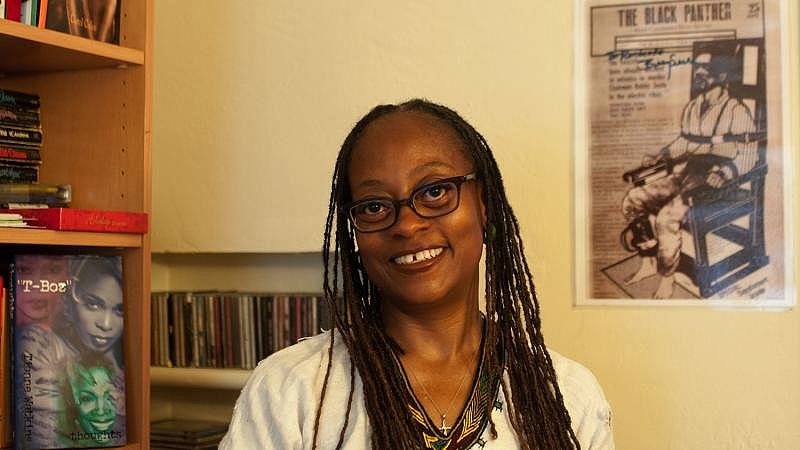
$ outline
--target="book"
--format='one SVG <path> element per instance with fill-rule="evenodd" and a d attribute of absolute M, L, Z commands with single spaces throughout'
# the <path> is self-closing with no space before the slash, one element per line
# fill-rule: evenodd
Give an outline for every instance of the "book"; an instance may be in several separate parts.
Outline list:
<path fill-rule="evenodd" d="M 40 107 L 40 97 L 35 94 L 26 93 L 4 89 L 0 89 L 0 106 L 23 111 L 37 111 Z M 21 2 L 18 0 L 7 0 L 7 13 L 12 10 L 12 5 L 16 4 L 18 8 Z M 19 14 L 19 10 L 17 10 L 17 14 Z"/>
<path fill-rule="evenodd" d="M 115 44 L 119 44 L 119 29 L 120 19 L 119 0 L 98 0 L 90 2 L 80 2 L 72 0 L 46 0 L 46 6 L 43 12 L 45 17 L 42 27 L 49 29 L 104 42 Z"/>
<path fill-rule="evenodd" d="M 0 213 L 0 227 L 20 227 L 24 228 L 29 227 L 24 221 L 20 214 L 4 213 Z"/>
<path fill-rule="evenodd" d="M 16 107 L 5 105 L 0 105 L 0 125 L 4 125 L 21 128 L 28 128 L 41 129 L 41 120 L 38 110 L 28 110 Z"/>
<path fill-rule="evenodd" d="M 20 128 L 0 125 L 0 142 L 14 144 L 34 146 L 42 144 L 43 136 L 41 130 L 26 128 Z"/>
<path fill-rule="evenodd" d="M 34 147 L 12 146 L 0 144 L 0 161 L 10 162 L 22 165 L 40 165 L 42 161 L 40 151 L 38 148 Z"/>
<path fill-rule="evenodd" d="M 145 233 L 148 228 L 148 215 L 144 213 L 98 210 L 91 210 L 58 207 L 54 208 L 26 209 L 5 209 L 0 211 L 21 214 L 29 225 L 42 227 L 55 230 L 78 231 L 108 232 Z"/>
<path fill-rule="evenodd" d="M 12 445 L 12 420 L 11 397 L 11 347 L 10 343 L 11 339 L 11 327 L 9 307 L 7 295 L 7 291 L 4 277 L 0 275 L 0 356 L 2 365 L 0 368 L 0 446 L 5 447 Z"/>
<path fill-rule="evenodd" d="M 21 0 L 5 0 L 5 19 L 8 20 L 19 22 L 21 21 Z"/>
<path fill-rule="evenodd" d="M 68 206 L 71 201 L 71 185 L 67 184 L 62 185 L 48 184 L 4 183 L 6 184 L 0 184 L 0 204 L 21 203 L 34 203 L 43 204 L 51 206 Z"/>
<path fill-rule="evenodd" d="M 0 162 L 0 183 L 11 183 L 16 184 L 35 183 L 38 181 L 39 173 L 39 166 L 22 165 L 6 162 Z"/>
<path fill-rule="evenodd" d="M 81 255 L 14 255 L 11 269 L 13 321 L 13 382 L 15 420 L 15 448 L 28 450 L 118 446 L 126 444 L 125 380 L 123 346 L 124 322 L 122 264 L 121 256 Z"/>
<path fill-rule="evenodd" d="M 5 0 L 0 0 L 0 19 L 4 19 L 5 18 L 5 14 L 6 4 Z"/>

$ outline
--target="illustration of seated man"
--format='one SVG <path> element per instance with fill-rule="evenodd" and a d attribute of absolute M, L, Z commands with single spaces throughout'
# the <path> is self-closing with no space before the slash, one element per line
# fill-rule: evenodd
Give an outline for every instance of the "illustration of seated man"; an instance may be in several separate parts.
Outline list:
<path fill-rule="evenodd" d="M 63 445 L 71 447 L 93 447 L 117 445 L 124 442 L 124 425 L 120 423 L 117 411 L 119 393 L 114 381 L 113 368 L 109 367 L 108 361 L 94 354 L 82 360 L 72 362 L 67 365 L 67 372 L 61 384 L 64 403 L 63 414 L 58 426 L 59 439 Z"/>
<path fill-rule="evenodd" d="M 758 145 L 755 139 L 756 128 L 751 111 L 741 100 L 732 95 L 730 88 L 741 76 L 735 41 L 701 43 L 696 47 L 692 68 L 692 97 L 682 110 L 680 135 L 655 154 L 645 154 L 639 172 L 646 172 L 657 166 L 665 168 L 667 175 L 638 181 L 626 194 L 622 203 L 622 213 L 635 235 L 633 243 L 641 257 L 639 269 L 626 280 L 626 284 L 632 284 L 652 276 L 661 277 L 652 297 L 662 299 L 671 298 L 674 290 L 675 272 L 679 264 L 682 245 L 681 226 L 685 220 L 689 207 L 686 197 L 688 192 L 702 186 L 717 189 L 751 170 L 758 160 Z M 630 180 L 628 172 L 624 177 Z"/>

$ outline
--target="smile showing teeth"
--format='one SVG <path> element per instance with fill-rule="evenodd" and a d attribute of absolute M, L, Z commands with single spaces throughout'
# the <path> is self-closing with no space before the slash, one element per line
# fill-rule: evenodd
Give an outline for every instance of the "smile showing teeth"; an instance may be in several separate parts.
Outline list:
<path fill-rule="evenodd" d="M 410 264 L 418 262 L 425 260 L 431 259 L 439 255 L 443 250 L 443 248 L 435 248 L 431 249 L 428 249 L 412 254 L 405 255 L 394 258 L 393 262 L 397 264 Z"/>

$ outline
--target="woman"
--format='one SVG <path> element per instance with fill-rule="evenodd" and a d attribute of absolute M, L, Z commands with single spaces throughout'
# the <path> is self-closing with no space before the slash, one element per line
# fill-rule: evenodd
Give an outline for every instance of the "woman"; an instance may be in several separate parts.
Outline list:
<path fill-rule="evenodd" d="M 546 349 L 540 330 L 539 309 L 515 218 L 505 196 L 500 174 L 485 139 L 454 111 L 420 99 L 401 104 L 378 106 L 357 123 L 343 144 L 335 168 L 323 248 L 325 267 L 324 288 L 336 329 L 267 357 L 255 370 L 237 402 L 229 431 L 220 448 L 319 449 L 349 448 L 398 449 L 512 449 L 613 448 L 609 408 L 594 377 L 586 369 Z M 484 244 L 486 248 L 486 315 L 479 311 L 478 267 Z"/>

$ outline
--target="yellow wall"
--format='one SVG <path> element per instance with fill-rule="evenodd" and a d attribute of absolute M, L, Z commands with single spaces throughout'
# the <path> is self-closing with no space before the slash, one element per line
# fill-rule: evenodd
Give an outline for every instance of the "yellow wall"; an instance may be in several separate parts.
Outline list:
<path fill-rule="evenodd" d="M 183 252 L 260 252 L 315 251 L 319 248 L 330 173 L 337 148 L 352 123 L 372 104 L 422 95 L 455 107 L 484 133 L 495 152 L 520 223 L 542 303 L 545 338 L 550 346 L 594 370 L 614 408 L 616 441 L 619 449 L 800 449 L 800 313 L 796 311 L 772 313 L 678 308 L 574 308 L 572 236 L 572 79 L 573 3 L 565 0 L 523 0 L 498 3 L 453 1 L 435 2 L 346 1 L 338 2 L 226 2 L 224 9 L 209 2 L 160 2 L 156 5 L 153 128 L 154 197 L 153 202 L 153 250 Z M 287 276 L 303 286 L 318 284 L 317 257 L 245 255 L 159 256 L 154 265 L 154 288 L 235 288 L 234 269 L 246 265 L 257 288 L 282 290 Z M 791 134 L 790 151 L 796 154 L 798 139 L 798 6 L 790 0 Z M 282 266 L 280 279 L 267 279 L 275 265 Z"/>

